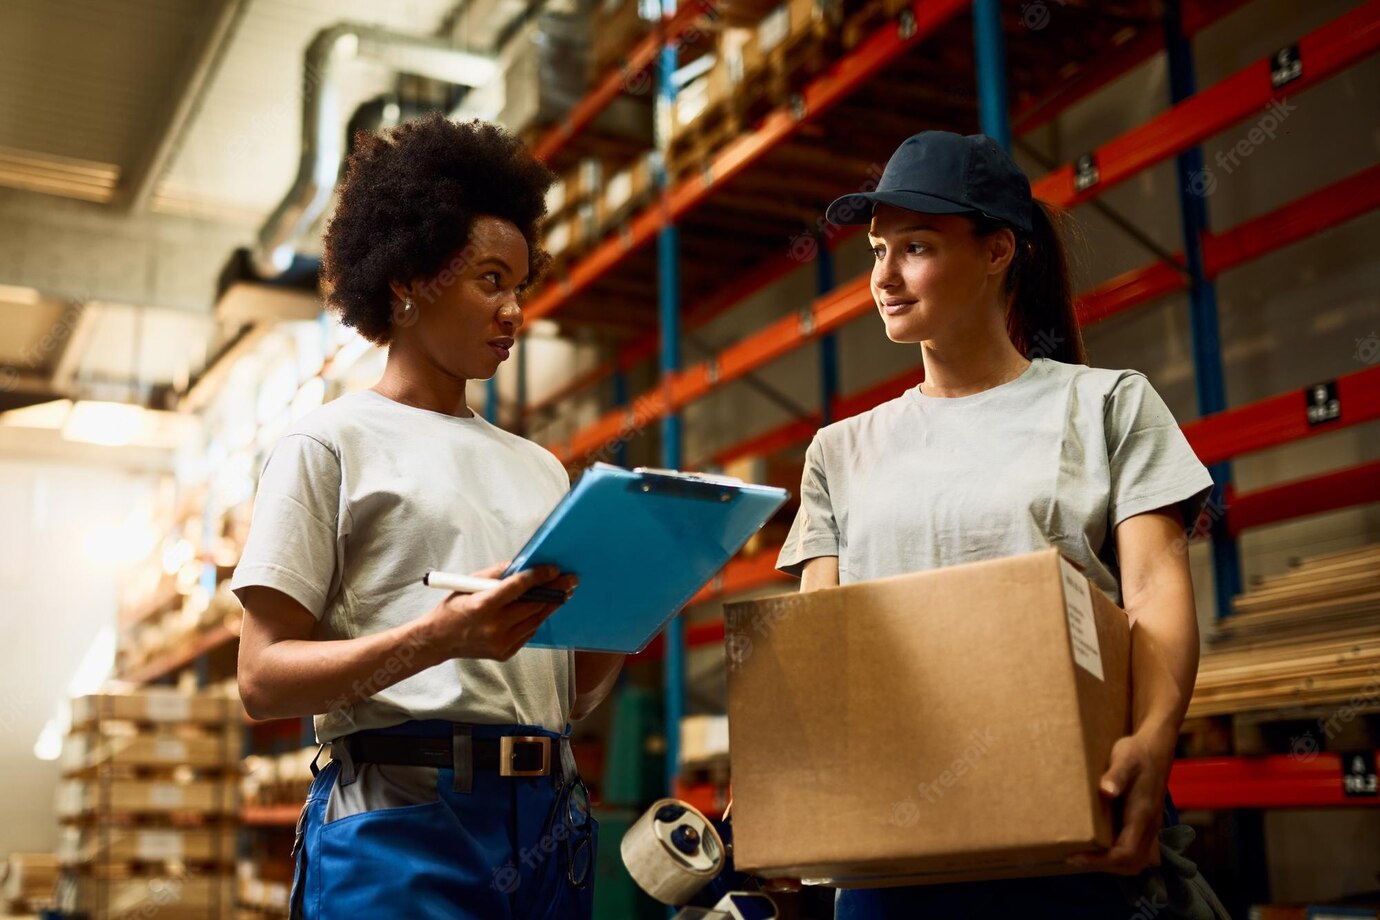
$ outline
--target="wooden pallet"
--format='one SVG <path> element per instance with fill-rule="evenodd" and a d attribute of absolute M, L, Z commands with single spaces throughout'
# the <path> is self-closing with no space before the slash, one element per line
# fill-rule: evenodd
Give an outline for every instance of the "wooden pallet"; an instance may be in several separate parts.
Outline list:
<path fill-rule="evenodd" d="M 1287 755 L 1308 759 L 1323 751 L 1373 750 L 1380 747 L 1380 702 L 1355 708 L 1349 704 L 1295 706 L 1189 718 L 1181 729 L 1177 755 L 1184 757 Z"/>
<path fill-rule="evenodd" d="M 66 827 L 59 845 L 59 859 L 64 866 L 136 865 L 177 863 L 191 865 L 219 864 L 233 861 L 237 852 L 238 828 L 232 824 L 209 827 L 122 827 L 107 825 L 84 828 Z"/>
<path fill-rule="evenodd" d="M 185 871 L 177 873 L 116 879 L 77 877 L 71 879 L 68 909 L 84 912 L 93 920 L 126 920 L 133 917 L 155 917 L 159 920 L 230 920 L 234 917 L 235 876 L 219 870 L 216 874 Z"/>
<path fill-rule="evenodd" d="M 219 778 L 181 783 L 156 780 L 117 778 L 67 780 L 59 788 L 58 809 L 59 817 L 68 823 L 87 825 L 92 822 L 103 821 L 131 826 L 157 825 L 174 818 L 185 825 L 215 822 L 238 814 L 238 780 Z"/>
<path fill-rule="evenodd" d="M 76 698 L 71 702 L 71 722 L 73 730 L 97 725 L 101 722 L 116 721 L 148 729 L 175 724 L 229 725 L 238 722 L 242 715 L 242 708 L 238 700 L 210 695 L 189 696 L 171 690 L 148 689 L 135 692 L 95 694 Z"/>
<path fill-rule="evenodd" d="M 1380 711 L 1380 547 L 1366 547 L 1295 560 L 1287 572 L 1263 580 L 1233 602 L 1236 612 L 1217 625 L 1203 656 L 1179 747 L 1200 753 L 1307 753 L 1375 745 L 1377 741 L 1375 718 Z"/>
<path fill-rule="evenodd" d="M 230 726 L 219 732 L 146 732 L 124 735 L 113 735 L 92 731 L 74 733 L 65 740 L 60 769 L 64 777 L 93 776 L 104 773 L 130 778 L 153 778 L 191 771 L 203 776 L 238 771 L 242 752 L 241 731 L 238 726 Z"/>
<path fill-rule="evenodd" d="M 709 104 L 690 126 L 674 136 L 668 146 L 667 159 L 667 170 L 672 183 L 677 182 L 702 169 L 711 161 L 714 155 L 742 132 L 742 123 L 735 103 L 730 99 L 720 99 Z"/>

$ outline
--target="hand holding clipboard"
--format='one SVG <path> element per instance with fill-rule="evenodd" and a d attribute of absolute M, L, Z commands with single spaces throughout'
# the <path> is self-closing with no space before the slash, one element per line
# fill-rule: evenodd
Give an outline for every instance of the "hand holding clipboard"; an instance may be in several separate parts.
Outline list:
<path fill-rule="evenodd" d="M 504 571 L 505 578 L 539 565 L 578 575 L 581 591 L 556 608 L 534 629 L 530 647 L 633 653 L 645 647 L 657 633 L 745 544 L 789 498 L 787 490 L 747 483 L 728 477 L 650 469 L 627 470 L 599 462 L 584 473 Z M 438 588 L 469 583 L 461 577 L 429 572 L 427 581 Z"/>
<path fill-rule="evenodd" d="M 465 658 L 507 660 L 530 641 L 542 624 L 574 592 L 579 580 L 572 574 L 562 574 L 555 566 L 538 566 L 498 579 L 508 563 L 501 563 L 473 576 L 447 576 L 443 573 L 429 573 L 423 581 L 434 587 L 447 589 L 452 581 L 462 586 L 427 614 L 423 626 L 429 645 L 448 658 Z"/>

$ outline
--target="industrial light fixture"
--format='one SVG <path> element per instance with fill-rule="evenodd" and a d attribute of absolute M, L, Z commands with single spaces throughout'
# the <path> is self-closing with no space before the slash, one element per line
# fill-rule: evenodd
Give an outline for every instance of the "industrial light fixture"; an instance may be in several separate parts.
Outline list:
<path fill-rule="evenodd" d="M 59 430 L 64 427 L 74 403 L 68 399 L 59 399 L 7 411 L 0 415 L 0 424 L 8 427 Z"/>
<path fill-rule="evenodd" d="M 110 402 L 80 401 L 74 405 L 62 429 L 63 436 L 66 440 L 112 447 L 127 446 L 145 430 L 146 421 L 145 411 L 141 406 Z"/>

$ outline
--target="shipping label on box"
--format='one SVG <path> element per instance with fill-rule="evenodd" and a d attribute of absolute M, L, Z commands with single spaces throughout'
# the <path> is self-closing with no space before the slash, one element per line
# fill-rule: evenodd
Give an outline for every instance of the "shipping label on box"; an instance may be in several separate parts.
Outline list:
<path fill-rule="evenodd" d="M 1061 557 L 1060 562 L 1071 646 L 1075 664 L 1083 668 L 1100 680 L 1104 679 L 1095 617 L 1092 607 L 1091 588 L 1087 579 L 1068 561 Z"/>

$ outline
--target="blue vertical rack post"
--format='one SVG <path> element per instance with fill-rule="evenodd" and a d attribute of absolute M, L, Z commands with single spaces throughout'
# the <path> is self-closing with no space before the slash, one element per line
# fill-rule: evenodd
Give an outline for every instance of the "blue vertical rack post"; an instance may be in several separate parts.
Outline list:
<path fill-rule="evenodd" d="M 973 0 L 973 25 L 980 124 L 982 132 L 995 140 L 1009 152 L 1012 145 L 1012 132 L 1010 123 L 1004 34 L 1002 28 L 1000 0 Z"/>
<path fill-rule="evenodd" d="M 620 409 L 626 410 L 629 397 L 627 375 L 625 370 L 621 366 L 612 374 L 613 404 Z M 621 438 L 615 444 L 613 461 L 617 466 L 628 467 L 628 451 L 626 439 Z"/>
<path fill-rule="evenodd" d="M 839 389 L 838 376 L 838 351 L 836 334 L 830 333 L 819 342 L 822 426 L 832 424 L 834 420 L 834 408 Z M 822 296 L 835 288 L 835 276 L 832 252 L 827 248 L 825 235 L 819 234 L 816 241 L 816 269 L 817 293 Z"/>
<path fill-rule="evenodd" d="M 1176 158 L 1185 264 L 1190 277 L 1189 303 L 1198 410 L 1201 417 L 1223 411 L 1227 407 L 1215 284 L 1205 276 L 1201 234 L 1207 229 L 1206 187 L 1201 147 L 1194 146 Z M 1215 485 L 1210 506 L 1216 612 L 1218 619 L 1230 613 L 1232 598 L 1242 589 L 1238 547 L 1228 531 L 1225 516 L 1225 496 L 1232 479 L 1232 463 L 1223 461 L 1209 468 Z M 1179 0 L 1166 0 L 1164 30 L 1169 69 L 1171 102 L 1176 104 L 1197 93 L 1191 42 L 1183 33 Z M 1188 521 L 1184 523 L 1192 529 L 1196 522 Z"/>
<path fill-rule="evenodd" d="M 527 353 L 528 337 L 524 336 L 518 339 L 516 343 L 517 407 L 518 433 L 525 434 L 526 424 L 526 413 L 528 389 L 528 371 Z"/>
<path fill-rule="evenodd" d="M 485 391 L 486 395 L 485 408 L 485 417 L 491 424 L 498 425 L 498 399 L 497 372 L 495 376 L 486 381 Z"/>
<path fill-rule="evenodd" d="M 660 378 L 663 382 L 680 370 L 680 277 L 678 228 L 670 221 L 658 234 L 658 288 L 660 343 Z M 678 615 L 666 626 L 664 668 L 664 729 L 666 741 L 666 783 L 668 792 L 678 772 L 680 739 L 679 730 L 685 707 L 685 639 L 683 622 Z M 672 42 L 661 49 L 658 59 L 656 141 L 661 156 L 657 174 L 658 191 L 664 193 L 668 183 L 665 156 L 669 141 L 665 131 L 670 122 L 670 107 L 674 105 L 676 92 L 673 77 L 677 64 L 677 48 Z M 662 464 L 669 469 L 679 469 L 682 464 L 682 421 L 678 412 L 671 412 L 661 422 Z M 675 0 L 661 0 L 663 18 L 675 14 Z"/>

